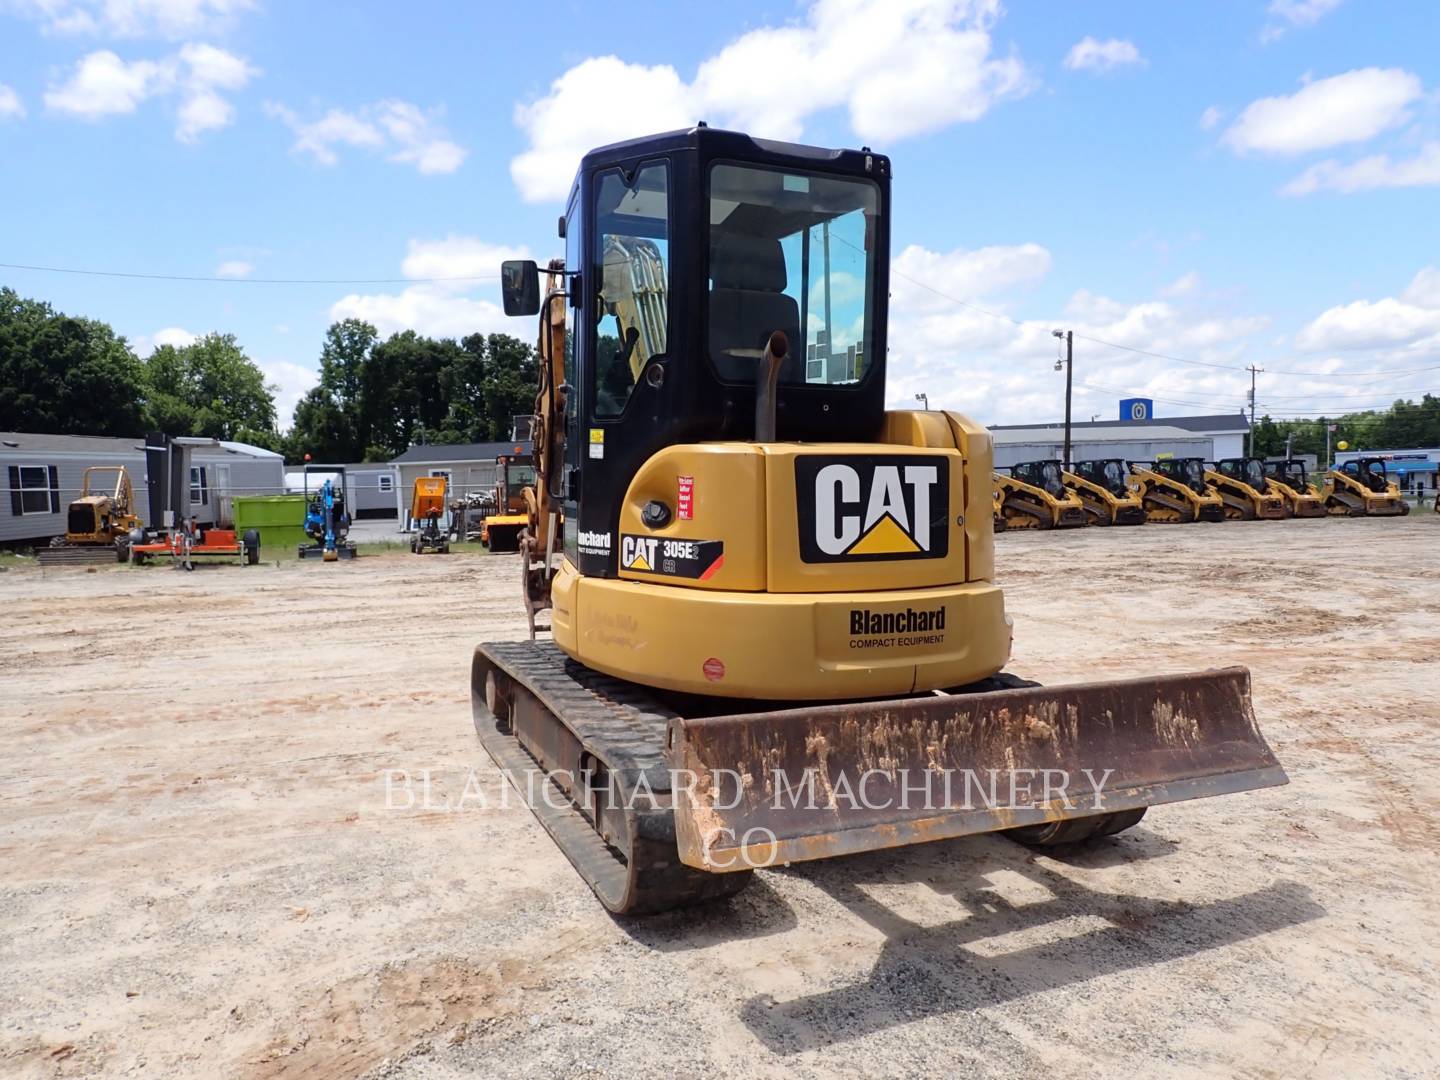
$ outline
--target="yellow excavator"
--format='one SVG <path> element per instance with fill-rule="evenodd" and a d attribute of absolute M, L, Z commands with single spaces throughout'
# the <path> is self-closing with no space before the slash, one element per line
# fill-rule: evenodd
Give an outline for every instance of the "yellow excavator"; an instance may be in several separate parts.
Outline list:
<path fill-rule="evenodd" d="M 1363 457 L 1347 461 L 1330 471 L 1320 495 L 1328 514 L 1335 516 L 1402 516 L 1410 513 L 1410 507 L 1397 485 L 1388 478 L 1385 459 L 1377 457 Z"/>
<path fill-rule="evenodd" d="M 1212 491 L 1221 498 L 1225 517 L 1230 520 L 1277 520 L 1287 517 L 1285 499 L 1279 494 L 1269 491 L 1262 459 L 1256 457 L 1225 458 L 1215 461 L 1213 469 L 1205 469 L 1205 480 Z"/>
<path fill-rule="evenodd" d="M 479 644 L 472 662 L 473 721 L 483 745 L 603 904 L 614 913 L 642 914 L 736 893 L 760 867 L 999 830 L 1025 844 L 1056 845 L 1111 834 L 1136 823 L 1151 805 L 1286 783 L 1285 775 L 1257 728 L 1244 668 L 1045 687 L 1004 672 L 1013 628 L 994 578 L 991 438 L 984 427 L 955 412 L 885 410 L 891 162 L 873 150 L 822 150 L 701 127 L 601 147 L 583 157 L 561 226 L 566 256 L 549 264 L 543 296 L 536 263 L 515 260 L 501 268 L 505 312 L 540 317 L 535 474 L 520 560 L 532 640 Z M 615 273 L 616 240 L 630 253 L 654 246 L 652 306 L 637 316 L 620 302 L 636 276 Z M 656 347 L 635 367 L 645 328 L 626 319 L 654 319 Z"/>
<path fill-rule="evenodd" d="M 1065 485 L 1081 502 L 1090 524 L 1101 526 L 1146 524 L 1147 516 L 1140 497 L 1138 485 L 1131 479 L 1126 461 L 1122 459 L 1095 459 L 1076 462 L 1073 469 L 1064 471 L 1063 476 Z"/>
<path fill-rule="evenodd" d="M 51 540 L 51 548 L 79 546 L 115 546 L 119 561 L 126 561 L 130 534 L 141 527 L 141 520 L 134 512 L 133 487 L 126 467 L 122 465 L 90 466 L 84 470 L 81 495 L 67 506 L 66 533 Z"/>
<path fill-rule="evenodd" d="M 1219 522 L 1225 520 L 1224 507 L 1220 498 L 1206 484 L 1203 458 L 1192 458 L 1162 458 L 1152 462 L 1130 462 L 1131 472 L 1138 482 L 1141 500 L 1146 512 L 1148 522 L 1171 523 L 1192 523 L 1196 521 Z"/>
<path fill-rule="evenodd" d="M 1000 498 L 1000 511 L 1007 528 L 1026 529 L 1078 528 L 1087 524 L 1086 510 L 1080 498 L 1063 484 L 1061 463 L 1055 459 L 1021 463 L 1010 467 L 1007 471 L 995 470 L 994 483 Z"/>
<path fill-rule="evenodd" d="M 1276 461 L 1265 461 L 1264 468 L 1268 492 L 1282 496 L 1287 517 L 1315 518 L 1327 516 L 1327 511 L 1318 491 L 1309 481 L 1305 462 L 1301 459 L 1290 458 Z"/>

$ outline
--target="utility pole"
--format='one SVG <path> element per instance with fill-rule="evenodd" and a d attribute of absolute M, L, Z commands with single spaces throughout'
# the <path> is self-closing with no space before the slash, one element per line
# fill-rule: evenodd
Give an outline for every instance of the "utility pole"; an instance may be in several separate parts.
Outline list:
<path fill-rule="evenodd" d="M 1071 418 L 1073 371 L 1073 331 L 1053 330 L 1052 335 L 1065 341 L 1066 354 L 1063 362 L 1066 372 L 1063 468 L 1067 470 L 1071 468 Z M 1057 360 L 1056 369 L 1060 368 L 1062 361 Z"/>
<path fill-rule="evenodd" d="M 1256 375 L 1265 370 L 1252 364 L 1246 369 L 1251 373 L 1252 383 L 1249 393 L 1250 419 L 1250 428 L 1248 436 L 1249 449 L 1248 456 L 1254 457 L 1254 435 L 1256 404 Z"/>

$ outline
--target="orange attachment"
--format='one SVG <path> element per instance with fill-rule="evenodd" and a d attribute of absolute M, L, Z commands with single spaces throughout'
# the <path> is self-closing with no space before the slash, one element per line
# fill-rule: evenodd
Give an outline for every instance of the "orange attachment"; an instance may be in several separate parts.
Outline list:
<path fill-rule="evenodd" d="M 432 515 L 439 516 L 444 514 L 447 483 L 446 477 L 416 477 L 414 484 L 410 517 L 416 521 L 422 521 Z"/>

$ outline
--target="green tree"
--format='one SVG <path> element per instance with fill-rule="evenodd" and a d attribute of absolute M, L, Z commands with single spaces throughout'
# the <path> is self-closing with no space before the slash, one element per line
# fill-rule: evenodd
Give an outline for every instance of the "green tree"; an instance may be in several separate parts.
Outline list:
<path fill-rule="evenodd" d="M 0 290 L 0 429 L 62 434 L 83 434 L 133 437 L 143 433 L 145 422 L 142 394 L 142 366 L 126 342 L 103 322 L 56 313 L 48 303 L 24 298 L 8 287 Z"/>
<path fill-rule="evenodd" d="M 510 335 L 489 334 L 485 343 L 486 359 L 483 384 L 483 412 L 488 431 L 485 439 L 497 441 L 510 439 L 513 416 L 533 414 L 538 378 L 537 360 L 531 347 Z"/>
<path fill-rule="evenodd" d="M 172 434 L 234 439 L 242 429 L 259 434 L 275 432 L 274 392 L 266 383 L 262 372 L 240 347 L 234 335 L 212 333 L 185 347 L 159 346 L 144 363 L 145 396 L 150 422 L 159 429 Z"/>
<path fill-rule="evenodd" d="M 361 320 L 348 319 L 330 325 L 321 351 L 319 383 L 297 403 L 287 447 L 287 457 L 297 461 L 309 452 L 316 460 L 343 463 L 361 460 L 368 444 L 367 433 L 362 429 L 360 398 L 366 364 L 379 335 L 374 326 Z"/>

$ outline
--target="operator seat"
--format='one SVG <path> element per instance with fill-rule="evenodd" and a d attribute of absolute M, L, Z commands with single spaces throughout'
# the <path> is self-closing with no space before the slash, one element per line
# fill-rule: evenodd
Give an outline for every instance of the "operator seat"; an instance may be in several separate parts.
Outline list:
<path fill-rule="evenodd" d="M 768 336 L 776 330 L 784 333 L 791 349 L 781 371 L 781 382 L 803 382 L 805 340 L 800 334 L 798 302 L 786 293 L 787 271 L 780 240 L 717 229 L 713 236 L 710 265 L 709 351 L 726 378 L 749 381 L 754 377 L 756 361 L 763 356 Z"/>

